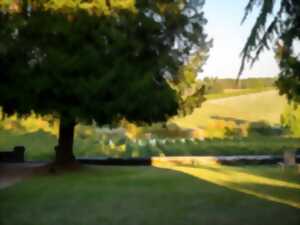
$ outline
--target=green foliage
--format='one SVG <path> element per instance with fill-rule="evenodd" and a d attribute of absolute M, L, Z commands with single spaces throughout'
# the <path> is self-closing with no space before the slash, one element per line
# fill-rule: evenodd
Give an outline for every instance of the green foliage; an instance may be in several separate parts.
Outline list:
<path fill-rule="evenodd" d="M 143 127 L 143 133 L 151 133 L 151 137 L 155 138 L 156 139 L 163 139 L 168 138 L 172 139 L 189 138 L 191 137 L 191 130 L 189 129 L 183 129 L 181 128 L 177 125 L 173 123 L 169 123 L 166 125 L 157 125 L 159 124 L 152 126 L 154 125 L 147 127 Z"/>
<path fill-rule="evenodd" d="M 224 135 L 227 139 L 228 137 L 231 138 L 236 138 L 243 137 L 242 129 L 237 126 L 233 126 L 235 127 L 225 127 L 225 131 Z"/>
<path fill-rule="evenodd" d="M 299 56 L 295 56 L 290 48 L 287 48 L 283 46 L 278 46 L 277 50 L 277 54 L 279 59 L 281 71 L 279 75 L 279 77 L 276 83 L 276 84 L 279 89 L 281 94 L 285 94 L 290 101 L 295 103 L 298 104 L 300 103 L 300 63 Z M 300 6 L 299 8 L 299 13 L 300 15 Z M 298 37 L 299 39 L 300 37 L 300 33 Z M 299 15 L 299 20 L 300 20 L 300 16 Z"/>
<path fill-rule="evenodd" d="M 287 105 L 285 110 L 283 114 L 282 113 L 281 121 L 282 125 L 288 128 L 293 136 L 298 137 L 300 137 L 300 108 L 298 107 L 295 106 L 297 105 L 290 103 L 292 104 Z"/>
<path fill-rule="evenodd" d="M 284 130 L 282 128 L 278 127 L 272 127 L 271 125 L 264 121 L 257 121 L 259 122 L 254 122 L 249 125 L 248 131 L 248 135 L 252 135 L 257 136 L 255 135 L 266 136 L 279 136 L 284 134 Z"/>
<path fill-rule="evenodd" d="M 175 79 L 178 70 L 189 56 L 191 49 L 207 52 L 208 48 L 203 26 L 206 22 L 200 10 L 202 3 L 196 5 L 177 0 L 163 1 L 111 1 L 92 1 L 68 0 L 62 1 L 46 0 L 44 1 L 24 1 L 19 10 L 3 9 L 0 14 L 0 37 L 1 41 L 0 50 L 1 77 L 0 90 L 0 104 L 3 108 L 3 112 L 8 115 L 15 113 L 21 116 L 27 115 L 32 111 L 40 115 L 50 114 L 61 117 L 61 115 L 81 121 L 88 122 L 95 120 L 99 125 L 112 123 L 116 118 L 126 118 L 131 121 L 143 122 L 151 122 L 164 120 L 177 112 L 178 102 L 175 92 L 171 89 L 164 78 L 165 73 L 171 74 Z M 26 2 L 32 7 L 27 11 Z M 195 12 L 191 16 L 189 10 Z"/>
<path fill-rule="evenodd" d="M 281 0 L 282 4 L 280 10 L 275 14 L 276 16 L 266 29 L 264 28 L 267 24 L 267 20 L 268 16 L 272 15 L 275 5 L 276 1 L 272 0 L 265 0 L 261 1 L 257 0 L 249 0 L 249 1 L 245 9 L 245 14 L 242 22 L 244 22 L 252 11 L 254 7 L 258 6 L 260 7 L 260 11 L 258 16 L 253 27 L 245 45 L 242 51 L 242 62 L 239 74 L 241 74 L 247 61 L 251 61 L 252 64 L 258 59 L 259 55 L 264 48 L 269 48 L 269 42 L 271 42 L 274 36 L 278 31 L 279 25 L 280 27 L 279 20 L 283 13 L 282 10 L 286 2 L 286 6 L 290 4 L 290 1 Z M 255 52 L 253 57 L 250 53 Z"/>
<path fill-rule="evenodd" d="M 248 4 L 245 10 L 245 16 L 243 22 L 257 4 L 261 9 L 253 28 L 242 52 L 242 62 L 240 72 L 240 76 L 244 68 L 245 63 L 249 61 L 253 64 L 258 58 L 261 52 L 265 49 L 269 49 L 276 40 L 276 49 L 277 57 L 281 71 L 280 70 L 279 78 L 276 84 L 279 89 L 281 94 L 285 94 L 289 100 L 299 103 L 300 101 L 300 62 L 299 58 L 294 51 L 293 46 L 294 41 L 299 40 L 300 36 L 300 1 L 296 0 L 265 0 L 261 1 L 257 0 L 249 0 Z M 279 9 L 275 12 L 275 4 L 279 2 Z M 270 23 L 267 21 L 270 16 L 272 19 Z"/>
<path fill-rule="evenodd" d="M 204 96 L 205 90 L 205 86 L 198 81 L 197 78 L 198 72 L 200 71 L 206 60 L 208 56 L 208 47 L 206 50 L 202 49 L 199 51 L 191 55 L 188 60 L 179 70 L 176 78 L 172 80 L 170 78 L 169 82 L 170 86 L 176 91 L 179 104 L 179 108 L 178 113 L 181 116 L 187 115 L 192 113 L 194 109 L 200 107 L 205 100 Z M 210 46 L 213 43 L 209 43 Z"/>
<path fill-rule="evenodd" d="M 84 122 L 91 123 L 95 121 L 98 125 L 111 124 L 125 117 L 129 122 L 148 123 L 166 120 L 177 113 L 181 101 L 176 93 L 170 86 L 166 78 L 167 73 L 171 76 L 173 80 L 177 80 L 178 71 L 187 61 L 193 51 L 207 53 L 209 46 L 203 27 L 206 22 L 202 11 L 203 1 L 163 0 L 152 1 L 144 0 L 94 0 L 90 1 L 82 0 L 22 0 L 0 1 L 0 66 L 1 70 L 0 85 L 0 105 L 5 116 L 15 114 L 21 117 L 27 116 L 33 112 L 39 115 L 50 115 L 60 119 L 59 135 L 56 162 L 61 164 L 70 162 L 74 160 L 72 151 L 74 127 L 78 122 Z M 204 97 L 202 92 L 197 92 L 188 104 L 189 109 L 198 105 L 198 98 Z"/>

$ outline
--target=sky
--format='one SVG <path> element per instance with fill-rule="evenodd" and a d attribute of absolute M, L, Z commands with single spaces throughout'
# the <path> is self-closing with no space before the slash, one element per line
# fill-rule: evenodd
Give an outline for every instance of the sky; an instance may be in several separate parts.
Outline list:
<path fill-rule="evenodd" d="M 257 16 L 258 8 L 254 11 L 243 25 L 240 24 L 244 14 L 244 9 L 248 1 L 249 0 L 206 0 L 203 10 L 208 22 L 205 28 L 209 37 L 213 38 L 214 45 L 210 50 L 209 57 L 203 68 L 203 72 L 199 74 L 199 78 L 203 78 L 204 76 L 226 78 L 236 78 L 238 73 L 241 61 L 240 53 L 245 43 Z M 243 73 L 241 78 L 256 77 L 274 77 L 279 73 L 279 69 L 275 60 L 273 50 L 269 50 L 260 55 L 260 59 L 256 62 L 252 68 L 247 67 Z"/>

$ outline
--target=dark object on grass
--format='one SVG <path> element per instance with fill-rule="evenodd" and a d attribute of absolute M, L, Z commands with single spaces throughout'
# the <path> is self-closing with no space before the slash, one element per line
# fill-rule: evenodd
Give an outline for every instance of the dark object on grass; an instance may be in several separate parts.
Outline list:
<path fill-rule="evenodd" d="M 83 164 L 94 165 L 105 165 L 124 166 L 151 166 L 151 158 L 110 158 L 102 157 L 104 158 L 99 157 L 96 157 L 92 158 L 80 158 L 76 159 L 81 163 Z"/>
<path fill-rule="evenodd" d="M 49 173 L 54 174 L 56 174 L 57 171 L 56 171 L 55 167 L 51 166 L 49 169 Z"/>
<path fill-rule="evenodd" d="M 25 147 L 23 146 L 17 146 L 11 151 L 0 151 L 0 162 L 23 162 L 26 160 L 24 159 Z"/>
<path fill-rule="evenodd" d="M 242 155 L 238 156 L 184 156 L 162 157 L 138 158 L 119 158 L 97 157 L 77 158 L 77 161 L 82 164 L 93 165 L 98 165 L 121 166 L 149 166 L 157 164 L 167 164 L 182 165 L 191 166 L 204 165 L 212 163 L 216 163 L 224 165 L 271 165 L 277 164 L 283 162 L 283 156 L 277 155 Z M 296 155 L 295 159 L 298 164 L 300 161 L 300 155 Z"/>

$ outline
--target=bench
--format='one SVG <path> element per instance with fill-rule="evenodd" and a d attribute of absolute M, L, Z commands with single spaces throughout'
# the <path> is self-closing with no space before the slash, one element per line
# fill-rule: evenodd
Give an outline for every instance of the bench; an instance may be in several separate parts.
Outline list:
<path fill-rule="evenodd" d="M 13 150 L 9 151 L 1 151 L 0 149 L 0 162 L 24 162 L 25 160 L 25 156 L 24 158 L 25 152 L 25 147 L 23 146 L 15 146 Z"/>

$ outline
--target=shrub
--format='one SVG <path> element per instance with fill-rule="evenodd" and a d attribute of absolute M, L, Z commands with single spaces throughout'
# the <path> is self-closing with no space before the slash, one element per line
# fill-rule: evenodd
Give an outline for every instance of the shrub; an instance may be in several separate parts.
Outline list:
<path fill-rule="evenodd" d="M 284 112 L 281 116 L 281 125 L 286 128 L 288 129 L 292 136 L 296 137 L 300 137 L 300 107 L 297 107 L 294 103 L 290 103 L 290 104 L 286 106 L 286 108 Z"/>
<path fill-rule="evenodd" d="M 269 124 L 263 121 L 258 121 L 260 122 L 254 122 L 250 124 L 248 130 L 248 134 L 249 136 L 254 135 L 271 136 L 279 136 L 284 134 L 285 133 L 283 128 L 279 127 L 273 127 Z"/>

